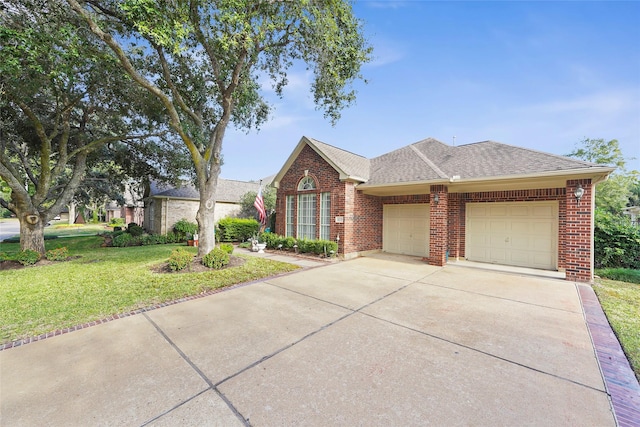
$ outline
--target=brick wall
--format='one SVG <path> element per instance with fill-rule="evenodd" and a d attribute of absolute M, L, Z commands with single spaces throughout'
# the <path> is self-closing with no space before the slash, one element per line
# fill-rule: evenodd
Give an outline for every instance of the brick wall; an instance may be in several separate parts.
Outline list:
<path fill-rule="evenodd" d="M 428 261 L 430 265 L 443 266 L 446 262 L 446 253 L 448 249 L 448 240 L 449 236 L 448 227 L 448 191 L 446 185 L 432 185 L 430 195 L 430 221 L 429 226 L 430 230 L 429 247 L 429 252 Z"/>
<path fill-rule="evenodd" d="M 330 239 L 335 241 L 340 234 L 340 243 L 339 252 L 344 254 L 343 245 L 346 230 L 352 230 L 354 227 L 347 227 L 348 220 L 345 208 L 352 183 L 340 182 L 339 173 L 310 147 L 305 145 L 296 159 L 280 181 L 277 196 L 276 209 L 277 213 L 275 231 L 279 235 L 286 235 L 286 196 L 291 195 L 296 196 L 300 194 L 316 194 L 316 238 L 319 238 L 320 228 L 320 194 L 324 192 L 331 192 Z M 305 175 L 306 170 L 309 177 L 314 178 L 316 189 L 302 192 L 298 192 L 298 184 Z M 294 212 L 293 224 L 294 232 L 297 235 L 297 197 L 295 197 L 296 208 Z M 341 224 L 335 224 L 335 216 L 343 216 L 345 222 Z"/>
<path fill-rule="evenodd" d="M 593 188 L 589 179 L 581 180 L 567 180 L 565 210 L 566 214 L 565 229 L 566 238 L 564 244 L 566 271 L 566 279 L 581 282 L 591 282 L 593 278 L 593 211 L 595 207 Z M 584 195 L 578 203 L 573 192 L 579 184 L 584 188 Z"/>

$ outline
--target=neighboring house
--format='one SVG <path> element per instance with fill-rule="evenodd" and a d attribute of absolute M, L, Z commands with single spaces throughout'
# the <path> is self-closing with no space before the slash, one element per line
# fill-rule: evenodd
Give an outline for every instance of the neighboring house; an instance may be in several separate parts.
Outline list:
<path fill-rule="evenodd" d="M 640 206 L 630 206 L 632 207 L 627 207 L 623 209 L 622 213 L 630 217 L 631 223 L 635 225 L 636 226 L 640 227 Z"/>
<path fill-rule="evenodd" d="M 426 139 L 375 158 L 369 159 L 304 136 L 274 179 L 273 186 L 277 188 L 277 215 L 276 233 L 297 238 L 320 238 L 338 241 L 340 254 L 348 258 L 372 251 L 382 251 L 423 257 L 429 264 L 441 266 L 450 260 L 465 259 L 474 261 L 564 271 L 568 280 L 591 281 L 593 277 L 593 218 L 595 184 L 605 179 L 614 168 L 490 141 L 452 147 L 433 139 Z"/>
<path fill-rule="evenodd" d="M 141 185 L 134 182 L 129 182 L 125 184 L 125 190 L 123 194 L 124 204 L 120 205 L 117 201 L 110 201 L 105 204 L 105 219 L 108 224 L 113 218 L 123 218 L 125 225 L 131 223 L 135 223 L 142 226 L 144 221 L 144 202 L 142 201 L 143 195 L 143 189 Z"/>
<path fill-rule="evenodd" d="M 199 194 L 196 188 L 191 185 L 176 187 L 160 186 L 156 183 L 151 183 L 149 194 L 144 200 L 145 207 L 144 212 L 144 227 L 148 232 L 156 234 L 165 234 L 173 230 L 173 225 L 182 218 L 195 222 L 199 204 Z M 221 218 L 238 215 L 240 209 L 241 196 L 250 191 L 258 192 L 260 183 L 230 180 L 219 178 L 218 182 L 214 212 L 214 222 L 218 222 Z"/>

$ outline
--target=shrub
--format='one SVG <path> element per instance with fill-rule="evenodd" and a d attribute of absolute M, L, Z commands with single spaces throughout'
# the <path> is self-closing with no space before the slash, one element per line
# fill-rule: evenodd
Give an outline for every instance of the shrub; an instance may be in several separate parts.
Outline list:
<path fill-rule="evenodd" d="M 117 227 L 124 227 L 124 219 L 122 218 L 112 218 L 109 223 L 110 226 Z"/>
<path fill-rule="evenodd" d="M 133 237 L 142 236 L 144 233 L 144 229 L 141 227 L 137 225 L 134 224 L 129 226 L 128 231 Z"/>
<path fill-rule="evenodd" d="M 37 262 L 41 259 L 40 253 L 33 250 L 27 249 L 17 253 L 16 258 L 17 261 L 26 266 L 35 264 Z"/>
<path fill-rule="evenodd" d="M 7 252 L 0 252 L 0 261 L 10 260 L 11 259 Z"/>
<path fill-rule="evenodd" d="M 230 255 L 233 253 L 234 247 L 232 244 L 228 243 L 224 243 L 220 244 L 220 249 L 224 251 L 228 254 Z"/>
<path fill-rule="evenodd" d="M 59 247 L 61 248 L 57 248 L 46 251 L 45 256 L 47 260 L 54 261 L 64 261 L 68 259 L 69 257 L 69 252 L 67 247 Z"/>
<path fill-rule="evenodd" d="M 292 250 L 296 244 L 298 253 L 313 253 L 319 255 L 325 254 L 330 257 L 332 250 L 334 254 L 338 252 L 338 245 L 336 242 L 327 240 L 315 240 L 301 239 L 297 240 L 292 237 L 285 237 L 270 233 L 263 233 L 259 239 L 267 243 L 267 247 L 271 249 L 277 249 L 279 245 L 282 245 L 281 249 Z"/>
<path fill-rule="evenodd" d="M 182 218 L 174 224 L 174 230 L 180 237 L 181 241 L 187 238 L 191 237 L 198 232 L 198 227 L 197 223 L 188 221 L 186 218 Z"/>
<path fill-rule="evenodd" d="M 112 246 L 117 247 L 123 247 L 130 246 L 132 242 L 133 237 L 131 234 L 127 233 L 123 233 L 116 235 L 112 240 Z"/>
<path fill-rule="evenodd" d="M 170 232 L 165 235 L 165 243 L 179 243 L 181 240 L 180 236 L 176 233 L 172 232 Z"/>
<path fill-rule="evenodd" d="M 173 250 L 169 258 L 168 263 L 170 268 L 174 271 L 178 271 L 182 270 L 186 268 L 190 265 L 193 260 L 193 255 L 189 252 L 181 248 L 176 248 L 178 249 Z"/>
<path fill-rule="evenodd" d="M 218 222 L 218 234 L 222 242 L 243 241 L 248 239 L 258 233 L 260 225 L 255 219 L 224 218 Z"/>
<path fill-rule="evenodd" d="M 595 264 L 597 268 L 621 268 L 640 269 L 640 228 L 634 226 L 630 221 L 628 217 L 620 218 L 596 208 L 595 218 L 594 247 Z"/>
<path fill-rule="evenodd" d="M 142 246 L 145 246 L 159 244 L 159 238 L 160 236 L 152 234 L 145 234 L 141 236 L 141 242 Z"/>
<path fill-rule="evenodd" d="M 207 254 L 202 258 L 202 264 L 209 268 L 220 269 L 230 262 L 230 258 L 229 253 L 219 248 L 214 248 Z"/>

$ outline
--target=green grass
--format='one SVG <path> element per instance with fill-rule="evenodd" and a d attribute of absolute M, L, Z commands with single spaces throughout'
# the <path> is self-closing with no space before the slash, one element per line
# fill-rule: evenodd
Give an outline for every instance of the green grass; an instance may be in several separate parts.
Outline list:
<path fill-rule="evenodd" d="M 636 270 L 624 268 L 607 268 L 605 269 L 599 269 L 595 272 L 599 277 L 614 280 L 626 282 L 631 283 L 640 284 L 640 270 Z"/>
<path fill-rule="evenodd" d="M 619 340 L 637 378 L 640 380 L 640 285 L 631 283 L 601 278 L 596 281 L 594 288 L 603 309 L 611 326 Z"/>
<path fill-rule="evenodd" d="M 297 269 L 295 265 L 254 257 L 246 256 L 246 262 L 241 266 L 221 270 L 198 273 L 166 274 L 154 273 L 152 268 L 166 262 L 172 250 L 180 245 L 161 245 L 121 248 L 101 248 L 102 237 L 72 237 L 47 241 L 47 249 L 65 246 L 69 248 L 71 256 L 80 256 L 70 261 L 0 272 L 0 343 L 37 335 L 107 317 L 111 315 L 126 312 L 240 283 L 254 280 Z M 2 244 L 1 250 L 11 253 L 19 249 L 18 244 Z M 195 254 L 198 248 L 187 248 Z"/>

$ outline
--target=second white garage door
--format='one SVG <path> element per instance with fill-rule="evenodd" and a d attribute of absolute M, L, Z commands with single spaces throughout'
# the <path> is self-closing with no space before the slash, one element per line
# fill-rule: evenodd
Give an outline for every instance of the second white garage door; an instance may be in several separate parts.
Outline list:
<path fill-rule="evenodd" d="M 466 205 L 466 221 L 465 254 L 468 260 L 501 264 L 553 270 L 557 269 L 558 202 L 523 202 L 521 203 L 470 203 Z"/>
<path fill-rule="evenodd" d="M 383 250 L 387 252 L 401 254 L 427 257 L 429 248 L 429 204 L 391 204 L 383 206 Z"/>

